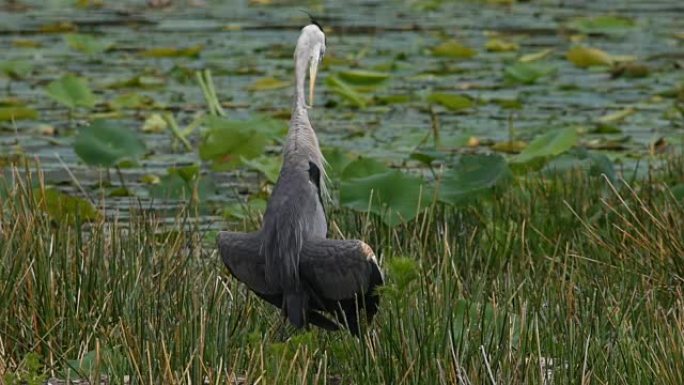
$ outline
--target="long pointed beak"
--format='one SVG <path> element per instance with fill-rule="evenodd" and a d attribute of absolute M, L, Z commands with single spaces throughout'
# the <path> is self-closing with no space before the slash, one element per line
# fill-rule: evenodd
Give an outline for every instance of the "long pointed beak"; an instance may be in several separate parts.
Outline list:
<path fill-rule="evenodd" d="M 313 108 L 314 100 L 314 96 L 315 86 L 317 74 L 318 61 L 317 58 L 313 58 L 315 59 L 311 60 L 309 74 L 310 75 L 309 80 L 309 106 Z"/>

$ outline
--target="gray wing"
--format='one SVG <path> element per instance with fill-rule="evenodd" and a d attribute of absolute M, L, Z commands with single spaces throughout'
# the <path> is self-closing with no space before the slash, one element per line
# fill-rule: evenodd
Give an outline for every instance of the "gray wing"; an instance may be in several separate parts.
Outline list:
<path fill-rule="evenodd" d="M 373 290 L 383 284 L 383 278 L 372 249 L 364 242 L 356 240 L 311 239 L 304 243 L 300 258 L 300 273 L 317 295 L 328 300 L 338 301 L 354 298 L 356 294 L 374 295 Z"/>
<path fill-rule="evenodd" d="M 223 262 L 233 275 L 239 280 L 247 285 L 251 290 L 264 295 L 278 294 L 278 288 L 273 288 L 268 285 L 265 275 L 265 257 L 260 253 L 261 239 L 259 232 L 247 233 L 242 233 L 223 231 L 218 234 L 218 248 Z"/>

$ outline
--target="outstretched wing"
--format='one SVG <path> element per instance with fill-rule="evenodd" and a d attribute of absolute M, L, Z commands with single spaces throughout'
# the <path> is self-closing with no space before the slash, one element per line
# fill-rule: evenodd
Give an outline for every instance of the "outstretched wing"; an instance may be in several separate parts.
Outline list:
<path fill-rule="evenodd" d="M 364 242 L 357 240 L 311 239 L 304 243 L 300 259 L 300 273 L 317 295 L 328 300 L 339 301 L 353 298 L 357 295 L 371 295 L 376 287 L 382 285 L 383 277 L 372 249 Z"/>
<path fill-rule="evenodd" d="M 244 283 L 252 290 L 261 295 L 271 295 L 280 294 L 278 288 L 269 287 L 266 280 L 265 273 L 265 260 L 264 256 L 260 254 L 260 248 L 261 240 L 259 232 L 245 233 L 223 231 L 218 234 L 218 247 L 222 260 L 231 273 L 239 280 Z"/>

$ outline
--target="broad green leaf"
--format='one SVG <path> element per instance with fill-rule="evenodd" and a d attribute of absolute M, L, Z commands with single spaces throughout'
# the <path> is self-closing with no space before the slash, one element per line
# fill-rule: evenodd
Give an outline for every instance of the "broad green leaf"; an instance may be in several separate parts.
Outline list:
<path fill-rule="evenodd" d="M 537 61 L 545 58 L 554 51 L 552 50 L 554 49 L 543 49 L 543 50 L 521 56 L 518 60 L 520 62 L 527 63 Z"/>
<path fill-rule="evenodd" d="M 63 37 L 69 46 L 69 47 L 77 51 L 90 55 L 94 55 L 102 53 L 106 51 L 113 46 L 112 42 L 97 38 L 91 35 L 79 34 L 70 34 Z"/>
<path fill-rule="evenodd" d="M 539 79 L 547 75 L 555 73 L 556 69 L 554 66 L 548 64 L 535 62 L 531 63 L 518 62 L 504 68 L 504 76 L 505 80 L 512 83 L 533 84 Z"/>
<path fill-rule="evenodd" d="M 607 114 L 598 118 L 598 122 L 602 124 L 607 124 L 619 122 L 623 121 L 624 119 L 637 112 L 635 108 L 629 106 L 628 108 Z"/>
<path fill-rule="evenodd" d="M 9 107 L 0 107 L 0 121 L 26 120 L 37 119 L 39 115 L 38 111 L 34 109 L 29 107 L 19 106 L 13 106 Z"/>
<path fill-rule="evenodd" d="M 544 174 L 551 175 L 579 170 L 583 171 L 593 176 L 606 175 L 611 181 L 615 181 L 617 176 L 615 172 L 614 165 L 606 155 L 580 148 L 572 149 L 566 153 L 555 158 L 545 165 L 542 171 Z"/>
<path fill-rule="evenodd" d="M 165 79 L 157 76 L 143 75 L 136 75 L 130 78 L 117 81 L 107 84 L 106 87 L 112 89 L 138 88 L 143 89 L 150 89 L 162 87 L 165 85 Z"/>
<path fill-rule="evenodd" d="M 390 170 L 385 164 L 375 159 L 366 157 L 361 157 L 351 162 L 344 168 L 344 170 L 341 175 L 341 180 L 346 180 L 366 177 L 372 175 L 386 172 Z"/>
<path fill-rule="evenodd" d="M 511 52 L 519 50 L 519 45 L 517 43 L 505 40 L 498 38 L 491 38 L 486 42 L 485 47 L 488 51 L 493 52 Z"/>
<path fill-rule="evenodd" d="M 684 183 L 679 183 L 671 188 L 671 192 L 675 198 L 676 199 L 681 202 L 684 203 Z"/>
<path fill-rule="evenodd" d="M 448 155 L 443 152 L 433 149 L 425 149 L 421 150 L 415 151 L 411 153 L 410 158 L 417 161 L 421 163 L 425 166 L 430 167 L 432 163 L 438 160 L 442 161 L 446 159 Z"/>
<path fill-rule="evenodd" d="M 443 202 L 454 205 L 458 205 L 466 203 L 476 198 L 489 191 L 494 187 L 504 183 L 511 179 L 512 174 L 505 159 L 498 155 L 467 155 L 459 158 L 457 162 L 450 168 L 445 173 L 440 185 L 438 195 L 438 199 Z"/>
<path fill-rule="evenodd" d="M 378 85 L 382 83 L 389 78 L 390 74 L 385 72 L 380 72 L 360 70 L 352 70 L 348 71 L 344 71 L 337 74 L 341 80 L 350 85 L 367 86 L 371 86 Z"/>
<path fill-rule="evenodd" d="M 89 87 L 87 79 L 78 77 L 70 74 L 53 81 L 48 85 L 46 90 L 48 95 L 58 102 L 71 109 L 79 107 L 92 108 L 97 104 L 98 100 Z"/>
<path fill-rule="evenodd" d="M 198 164 L 189 166 L 176 168 L 169 168 L 166 175 L 162 176 L 157 184 L 150 185 L 148 189 L 150 196 L 157 199 L 162 199 L 202 201 L 203 199 L 212 195 L 215 193 L 215 187 L 211 181 L 200 177 L 199 168 Z"/>
<path fill-rule="evenodd" d="M 236 219 L 241 220 L 258 217 L 262 216 L 266 209 L 267 205 L 267 201 L 259 198 L 251 198 L 246 204 L 240 203 L 233 203 L 226 206 L 223 211 L 223 216 L 229 219 Z"/>
<path fill-rule="evenodd" d="M 613 64 L 614 60 L 612 56 L 605 52 L 599 49 L 581 46 L 574 46 L 567 53 L 566 58 L 576 66 L 580 68 L 586 68 L 596 66 L 609 66 Z"/>
<path fill-rule="evenodd" d="M 24 60 L 9 60 L 7 61 L 0 62 L 0 71 L 6 76 L 13 80 L 18 80 L 26 78 L 32 72 L 33 66 L 31 62 Z"/>
<path fill-rule="evenodd" d="M 262 155 L 258 157 L 253 159 L 242 159 L 242 163 L 249 168 L 259 172 L 265 176 L 269 182 L 275 184 L 279 176 L 280 170 L 282 166 L 282 157 L 278 156 L 270 156 Z"/>
<path fill-rule="evenodd" d="M 457 94 L 441 93 L 432 93 L 427 97 L 427 101 L 431 103 L 435 103 L 443 106 L 452 111 L 460 111 L 472 108 L 476 104 L 470 97 L 462 95 Z"/>
<path fill-rule="evenodd" d="M 101 120 L 97 120 L 80 130 L 74 142 L 74 149 L 77 155 L 88 165 L 95 166 L 111 167 L 116 165 L 123 160 L 136 160 L 145 153 L 146 149 L 145 144 L 141 140 L 136 133 L 116 122 Z"/>
<path fill-rule="evenodd" d="M 536 138 L 518 155 L 510 159 L 516 163 L 525 163 L 540 158 L 550 157 L 558 155 L 572 148 L 577 142 L 578 138 L 576 129 L 573 127 L 569 127 L 551 131 Z"/>
<path fill-rule="evenodd" d="M 42 203 L 40 207 L 55 221 L 63 221 L 72 222 L 76 220 L 85 221 L 91 221 L 99 219 L 101 215 L 92 204 L 91 202 L 81 198 L 68 195 L 52 188 L 42 190 L 37 187 L 34 191 L 34 196 Z"/>
<path fill-rule="evenodd" d="M 580 18 L 573 20 L 568 24 L 570 28 L 572 28 L 582 33 L 589 34 L 603 33 L 606 34 L 622 34 L 636 25 L 635 20 L 623 16 L 609 15 L 600 16 Z"/>
<path fill-rule="evenodd" d="M 147 95 L 144 95 L 138 92 L 131 92 L 118 95 L 112 100 L 108 102 L 109 107 L 114 110 L 135 109 L 147 109 L 154 108 L 156 104 L 153 98 Z"/>
<path fill-rule="evenodd" d="M 156 58 L 186 57 L 198 57 L 203 48 L 201 45 L 196 45 L 189 47 L 182 48 L 172 47 L 160 47 L 148 49 L 141 52 L 140 54 L 145 57 Z"/>
<path fill-rule="evenodd" d="M 324 147 L 322 150 L 326 165 L 326 173 L 331 178 L 339 179 L 347 165 L 353 161 L 353 154 L 338 147 Z"/>
<path fill-rule="evenodd" d="M 464 59 L 473 57 L 476 55 L 476 51 L 469 47 L 465 46 L 459 42 L 455 40 L 449 40 L 438 45 L 432 48 L 432 52 L 433 56 L 442 57 L 455 58 L 459 58 Z"/>
<path fill-rule="evenodd" d="M 272 77 L 264 77 L 256 80 L 250 85 L 247 88 L 248 90 L 253 91 L 258 91 L 273 90 L 288 87 L 291 83 Z"/>
<path fill-rule="evenodd" d="M 407 175 L 396 169 L 379 174 L 375 174 L 370 176 L 343 181 L 340 187 L 340 205 L 361 212 L 370 212 L 379 216 L 385 224 L 392 227 L 411 220 L 431 201 L 432 193 L 422 178 Z"/>
<path fill-rule="evenodd" d="M 148 133 L 159 133 L 165 131 L 168 127 L 168 122 L 163 118 L 161 114 L 154 113 L 147 117 L 142 126 L 141 131 Z"/>
<path fill-rule="evenodd" d="M 270 142 L 268 136 L 260 131 L 262 124 L 267 124 L 266 120 L 262 119 L 240 120 L 233 120 L 217 117 L 207 117 L 208 129 L 205 133 L 199 147 L 200 158 L 205 161 L 211 161 L 215 170 L 229 170 L 242 164 L 243 159 L 252 159 L 264 154 L 266 145 Z"/>
<path fill-rule="evenodd" d="M 341 80 L 338 76 L 333 75 L 326 78 L 326 84 L 328 89 L 349 102 L 353 105 L 359 108 L 364 108 L 367 106 L 368 102 L 367 98 L 363 95 L 358 92 L 348 84 Z"/>

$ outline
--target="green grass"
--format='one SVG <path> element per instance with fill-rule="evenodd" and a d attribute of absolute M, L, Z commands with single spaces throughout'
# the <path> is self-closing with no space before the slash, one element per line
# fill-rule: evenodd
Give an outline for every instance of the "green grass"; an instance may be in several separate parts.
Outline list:
<path fill-rule="evenodd" d="M 374 247 L 388 276 L 380 312 L 361 341 L 345 333 L 281 331 L 278 310 L 260 301 L 226 273 L 213 248 L 214 235 L 199 232 L 187 211 L 179 212 L 177 226 L 161 226 L 152 212 L 136 211 L 126 224 L 109 218 L 87 223 L 50 218 L 43 206 L 41 189 L 32 189 L 30 179 L 18 178 L 2 202 L 0 242 L 0 368 L 6 383 L 39 383 L 47 377 L 92 379 L 106 374 L 113 383 L 159 384 L 182 383 L 230 384 L 239 379 L 247 383 L 460 384 L 543 384 L 615 384 L 684 384 L 684 206 L 671 195 L 666 185 L 684 179 L 682 159 L 672 159 L 662 171 L 652 173 L 648 179 L 628 185 L 578 173 L 543 179 L 531 178 L 494 194 L 494 198 L 460 210 L 436 204 L 412 223 L 389 229 L 376 218 L 345 211 L 332 211 L 331 219 L 346 237 L 361 237 Z"/>

